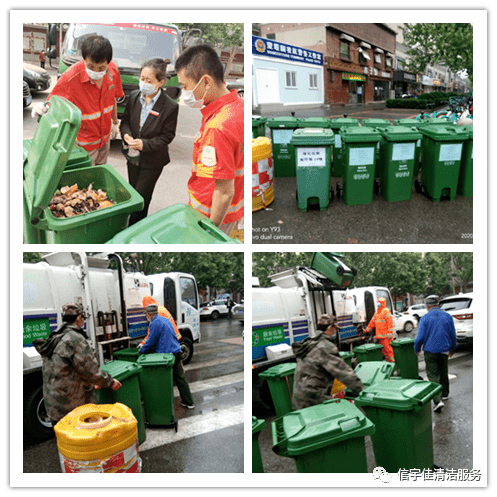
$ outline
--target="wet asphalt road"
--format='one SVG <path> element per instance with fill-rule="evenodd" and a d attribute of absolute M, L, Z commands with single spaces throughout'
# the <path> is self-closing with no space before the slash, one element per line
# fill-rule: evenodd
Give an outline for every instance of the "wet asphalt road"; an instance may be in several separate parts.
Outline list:
<path fill-rule="evenodd" d="M 243 473 L 244 468 L 243 411 L 244 392 L 242 322 L 224 318 L 215 322 L 201 321 L 201 343 L 195 345 L 195 352 L 192 362 L 184 368 L 195 403 L 195 410 L 187 410 L 179 405 L 180 398 L 176 386 L 174 399 L 175 413 L 178 419 L 178 431 L 157 427 L 147 427 L 145 442 L 140 445 L 139 451 L 142 462 L 142 473 Z M 24 438 L 23 473 L 61 473 L 55 438 L 41 443 Z"/>
<path fill-rule="evenodd" d="M 435 464 L 445 469 L 473 469 L 473 362 L 472 347 L 468 345 L 459 345 L 457 351 L 449 361 L 450 389 L 450 395 L 441 413 L 432 413 L 432 419 L 434 458 Z M 280 456 L 275 454 L 272 449 L 271 422 L 276 419 L 274 411 L 268 411 L 264 416 L 260 411 L 252 414 L 266 421 L 266 428 L 260 432 L 259 441 L 264 469 L 266 473 L 297 473 L 296 466 L 293 459 Z M 368 468 L 368 472 L 372 472 L 376 466 L 371 439 L 368 435 L 365 439 Z M 422 352 L 419 357 L 420 376 L 427 380 Z M 409 334 L 400 333 L 398 338 L 415 337 L 417 328 Z"/>
<path fill-rule="evenodd" d="M 276 244 L 295 243 L 303 244 L 314 243 L 339 243 L 344 244 L 383 243 L 410 244 L 419 243 L 428 244 L 437 243 L 472 244 L 473 234 L 473 198 L 457 195 L 453 201 L 443 199 L 439 202 L 434 202 L 421 193 L 417 193 L 413 185 L 411 200 L 388 202 L 379 194 L 374 194 L 372 203 L 368 205 L 352 206 L 344 205 L 343 192 L 339 198 L 335 195 L 325 211 L 319 211 L 318 207 L 311 206 L 307 212 L 303 213 L 298 209 L 296 192 L 297 188 L 296 178 L 274 178 L 274 201 L 265 209 L 253 212 L 253 226 L 252 239 L 254 244 L 272 243 Z M 295 111 L 295 117 L 326 117 L 331 118 L 342 117 L 345 113 L 349 118 L 366 119 L 386 119 L 393 123 L 393 119 L 415 118 L 420 112 L 412 109 L 390 109 L 378 110 L 353 107 L 348 109 L 342 108 L 302 110 Z M 337 182 L 343 189 L 343 180 L 331 177 L 332 192 L 336 192 Z M 273 113 L 264 117 L 290 116 L 290 112 L 283 113 Z M 266 126 L 266 136 L 270 138 L 270 131 Z"/>

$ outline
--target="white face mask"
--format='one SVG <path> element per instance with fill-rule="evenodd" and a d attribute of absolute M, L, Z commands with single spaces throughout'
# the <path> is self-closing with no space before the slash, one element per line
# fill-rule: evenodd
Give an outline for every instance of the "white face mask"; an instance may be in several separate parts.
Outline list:
<path fill-rule="evenodd" d="M 156 91 L 156 86 L 145 82 L 140 80 L 139 85 L 140 90 L 143 95 L 151 95 L 155 93 Z"/>
<path fill-rule="evenodd" d="M 203 107 L 204 103 L 204 99 L 207 92 L 207 88 L 201 100 L 196 100 L 196 99 L 193 92 L 197 88 L 200 83 L 202 79 L 202 77 L 197 84 L 193 89 L 194 90 L 182 90 L 182 94 L 183 102 L 188 106 L 192 108 L 199 108 Z"/>
<path fill-rule="evenodd" d="M 93 71 L 85 66 L 86 70 L 87 73 L 90 78 L 91 79 L 97 81 L 101 79 L 105 76 L 106 72 L 106 69 L 105 71 L 97 72 Z"/>

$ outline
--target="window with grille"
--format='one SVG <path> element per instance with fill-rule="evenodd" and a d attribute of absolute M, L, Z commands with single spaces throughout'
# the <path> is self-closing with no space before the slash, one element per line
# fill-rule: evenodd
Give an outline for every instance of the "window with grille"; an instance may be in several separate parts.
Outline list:
<path fill-rule="evenodd" d="M 349 42 L 341 40 L 340 41 L 340 57 L 343 58 L 351 60 L 350 59 L 350 46 Z"/>
<path fill-rule="evenodd" d="M 296 81 L 296 72 L 294 71 L 287 71 L 285 72 L 286 78 L 286 87 L 295 87 L 297 86 Z"/>
<path fill-rule="evenodd" d="M 309 86 L 311 89 L 314 88 L 318 89 L 318 75 L 316 74 L 309 74 Z"/>

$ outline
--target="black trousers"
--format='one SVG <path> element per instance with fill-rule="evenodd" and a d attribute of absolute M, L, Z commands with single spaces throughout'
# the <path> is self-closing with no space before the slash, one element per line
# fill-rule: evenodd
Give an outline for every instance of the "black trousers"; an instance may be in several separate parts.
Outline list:
<path fill-rule="evenodd" d="M 182 355 L 180 351 L 179 353 L 175 354 L 175 363 L 173 367 L 173 380 L 178 388 L 182 402 L 192 406 L 194 404 L 191 392 L 186 378 L 181 359 Z"/>
<path fill-rule="evenodd" d="M 130 226 L 143 219 L 148 216 L 148 211 L 155 186 L 162 172 L 163 167 L 151 169 L 143 169 L 139 166 L 131 164 L 127 161 L 128 179 L 130 184 L 144 199 L 144 207 L 142 211 L 132 213 L 131 215 L 129 224 Z"/>
<path fill-rule="evenodd" d="M 424 351 L 424 356 L 426 367 L 426 371 L 429 381 L 443 385 L 440 393 L 436 395 L 433 399 L 435 405 L 442 400 L 442 397 L 448 397 L 449 393 L 448 361 L 448 355 L 443 353 L 432 353 Z"/>

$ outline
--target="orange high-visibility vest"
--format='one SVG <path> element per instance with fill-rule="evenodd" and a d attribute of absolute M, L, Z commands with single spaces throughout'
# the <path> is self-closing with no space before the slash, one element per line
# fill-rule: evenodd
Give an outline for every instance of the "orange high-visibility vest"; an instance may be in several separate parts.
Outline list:
<path fill-rule="evenodd" d="M 386 301 L 382 302 L 380 298 L 381 307 L 375 312 L 373 317 L 367 327 L 366 330 L 367 333 L 371 332 L 374 328 L 376 331 L 376 338 L 380 339 L 385 338 L 392 339 L 394 331 L 393 326 L 393 318 L 390 310 L 386 308 Z"/>

